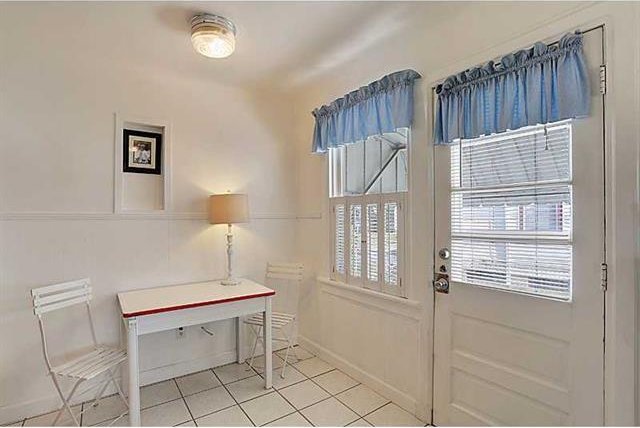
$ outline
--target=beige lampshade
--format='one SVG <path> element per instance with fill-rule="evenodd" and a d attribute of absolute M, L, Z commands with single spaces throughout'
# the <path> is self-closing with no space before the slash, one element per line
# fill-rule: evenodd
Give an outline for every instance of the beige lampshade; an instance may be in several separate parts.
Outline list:
<path fill-rule="evenodd" d="M 209 196 L 209 223 L 214 224 L 227 224 L 248 222 L 249 220 L 248 198 L 246 194 L 229 194 L 219 194 Z"/>

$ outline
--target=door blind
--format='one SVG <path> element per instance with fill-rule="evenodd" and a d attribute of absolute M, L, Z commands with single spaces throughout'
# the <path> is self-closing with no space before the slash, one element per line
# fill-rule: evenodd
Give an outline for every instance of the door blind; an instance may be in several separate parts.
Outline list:
<path fill-rule="evenodd" d="M 572 239 L 571 125 L 568 121 L 551 125 L 543 125 L 475 139 L 459 141 L 451 147 L 451 227 L 452 279 L 461 282 L 564 299 L 571 297 Z"/>

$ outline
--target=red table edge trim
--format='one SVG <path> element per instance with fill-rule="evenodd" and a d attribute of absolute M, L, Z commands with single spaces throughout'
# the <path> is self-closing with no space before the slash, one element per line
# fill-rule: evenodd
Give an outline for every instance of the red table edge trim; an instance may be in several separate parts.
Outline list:
<path fill-rule="evenodd" d="M 219 300 L 215 300 L 167 307 L 147 310 L 143 311 L 128 313 L 122 313 L 122 317 L 126 318 L 154 314 L 198 307 L 231 302 L 275 295 L 275 291 L 236 297 Z"/>

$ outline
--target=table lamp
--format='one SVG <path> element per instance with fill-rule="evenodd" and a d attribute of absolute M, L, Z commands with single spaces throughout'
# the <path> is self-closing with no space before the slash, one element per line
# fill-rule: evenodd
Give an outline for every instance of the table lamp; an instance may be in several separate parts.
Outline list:
<path fill-rule="evenodd" d="M 221 281 L 221 285 L 237 285 L 240 281 L 233 277 L 232 264 L 232 224 L 237 223 L 244 223 L 249 221 L 248 198 L 246 194 L 236 194 L 228 193 L 224 194 L 218 194 L 209 196 L 209 224 L 228 224 L 228 230 L 226 235 L 227 243 L 227 277 Z"/>

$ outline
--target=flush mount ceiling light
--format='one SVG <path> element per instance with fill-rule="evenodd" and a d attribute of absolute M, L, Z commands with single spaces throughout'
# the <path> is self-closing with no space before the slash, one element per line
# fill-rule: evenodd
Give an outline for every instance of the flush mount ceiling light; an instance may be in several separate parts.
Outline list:
<path fill-rule="evenodd" d="M 191 20 L 191 38 L 194 49 L 199 53 L 210 58 L 224 58 L 230 56 L 233 52 L 235 48 L 235 41 L 236 29 L 234 24 L 229 20 L 221 16 L 209 14 L 202 14 L 194 16 Z"/>

